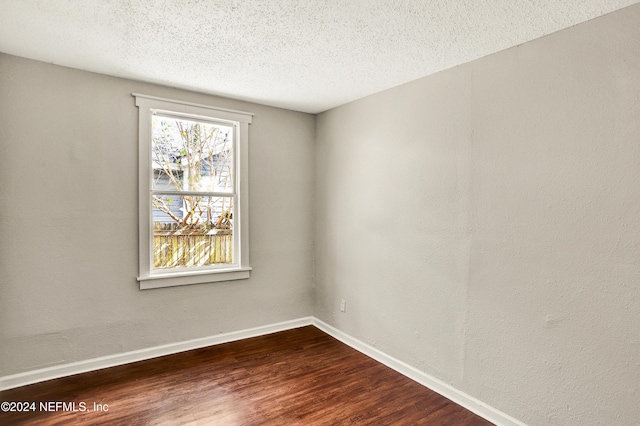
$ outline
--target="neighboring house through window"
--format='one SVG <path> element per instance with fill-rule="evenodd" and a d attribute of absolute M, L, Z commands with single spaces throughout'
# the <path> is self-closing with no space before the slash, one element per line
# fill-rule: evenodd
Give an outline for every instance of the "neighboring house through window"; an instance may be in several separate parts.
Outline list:
<path fill-rule="evenodd" d="M 139 152 L 140 264 L 138 281 L 143 289 L 248 278 L 250 273 L 248 241 L 248 126 L 253 114 L 138 94 L 134 94 L 139 112 Z"/>

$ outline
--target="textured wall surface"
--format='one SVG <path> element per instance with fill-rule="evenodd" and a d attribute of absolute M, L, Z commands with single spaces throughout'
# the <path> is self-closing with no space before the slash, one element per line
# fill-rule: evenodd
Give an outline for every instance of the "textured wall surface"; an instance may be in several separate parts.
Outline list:
<path fill-rule="evenodd" d="M 640 419 L 640 125 L 640 6 L 634 6 L 534 41 L 343 106 L 319 115 L 317 125 L 316 317 L 436 377 L 529 425 L 633 425 Z M 347 299 L 347 312 L 339 312 L 340 298 Z"/>
<path fill-rule="evenodd" d="M 187 92 L 59 67 L 0 54 L 0 140 L 2 155 L 0 195 L 0 376 L 9 374 L 274 323 L 309 315 L 312 310 L 312 216 L 314 116 Z M 252 276 L 247 280 L 142 291 L 138 290 L 137 170 L 138 114 L 131 92 L 158 96 L 256 113 L 250 128 L 250 221 Z"/>

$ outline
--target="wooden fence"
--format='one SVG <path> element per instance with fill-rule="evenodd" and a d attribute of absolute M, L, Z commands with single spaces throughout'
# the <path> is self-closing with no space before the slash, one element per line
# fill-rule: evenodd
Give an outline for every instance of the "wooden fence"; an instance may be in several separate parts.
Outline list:
<path fill-rule="evenodd" d="M 155 223 L 153 231 L 154 268 L 160 269 L 178 267 L 206 266 L 208 265 L 233 262 L 233 236 L 231 230 L 179 229 L 176 223 Z"/>

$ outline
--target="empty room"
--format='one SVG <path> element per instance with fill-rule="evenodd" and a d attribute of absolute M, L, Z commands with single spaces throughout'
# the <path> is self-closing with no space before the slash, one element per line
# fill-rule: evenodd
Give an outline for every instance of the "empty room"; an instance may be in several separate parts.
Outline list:
<path fill-rule="evenodd" d="M 247 425 L 640 425 L 640 2 L 636 0 L 514 0 L 479 1 L 361 0 L 0 0 L 0 424 Z"/>

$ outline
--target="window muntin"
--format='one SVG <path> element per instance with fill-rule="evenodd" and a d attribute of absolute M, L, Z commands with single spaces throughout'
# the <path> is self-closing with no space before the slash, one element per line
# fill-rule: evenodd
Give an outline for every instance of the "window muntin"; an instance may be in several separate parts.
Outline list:
<path fill-rule="evenodd" d="M 248 251 L 248 172 L 246 168 L 248 157 L 248 125 L 251 121 L 251 114 L 147 96 L 134 94 L 140 113 L 140 274 L 138 278 L 141 288 L 148 288 L 248 278 L 250 269 Z"/>

